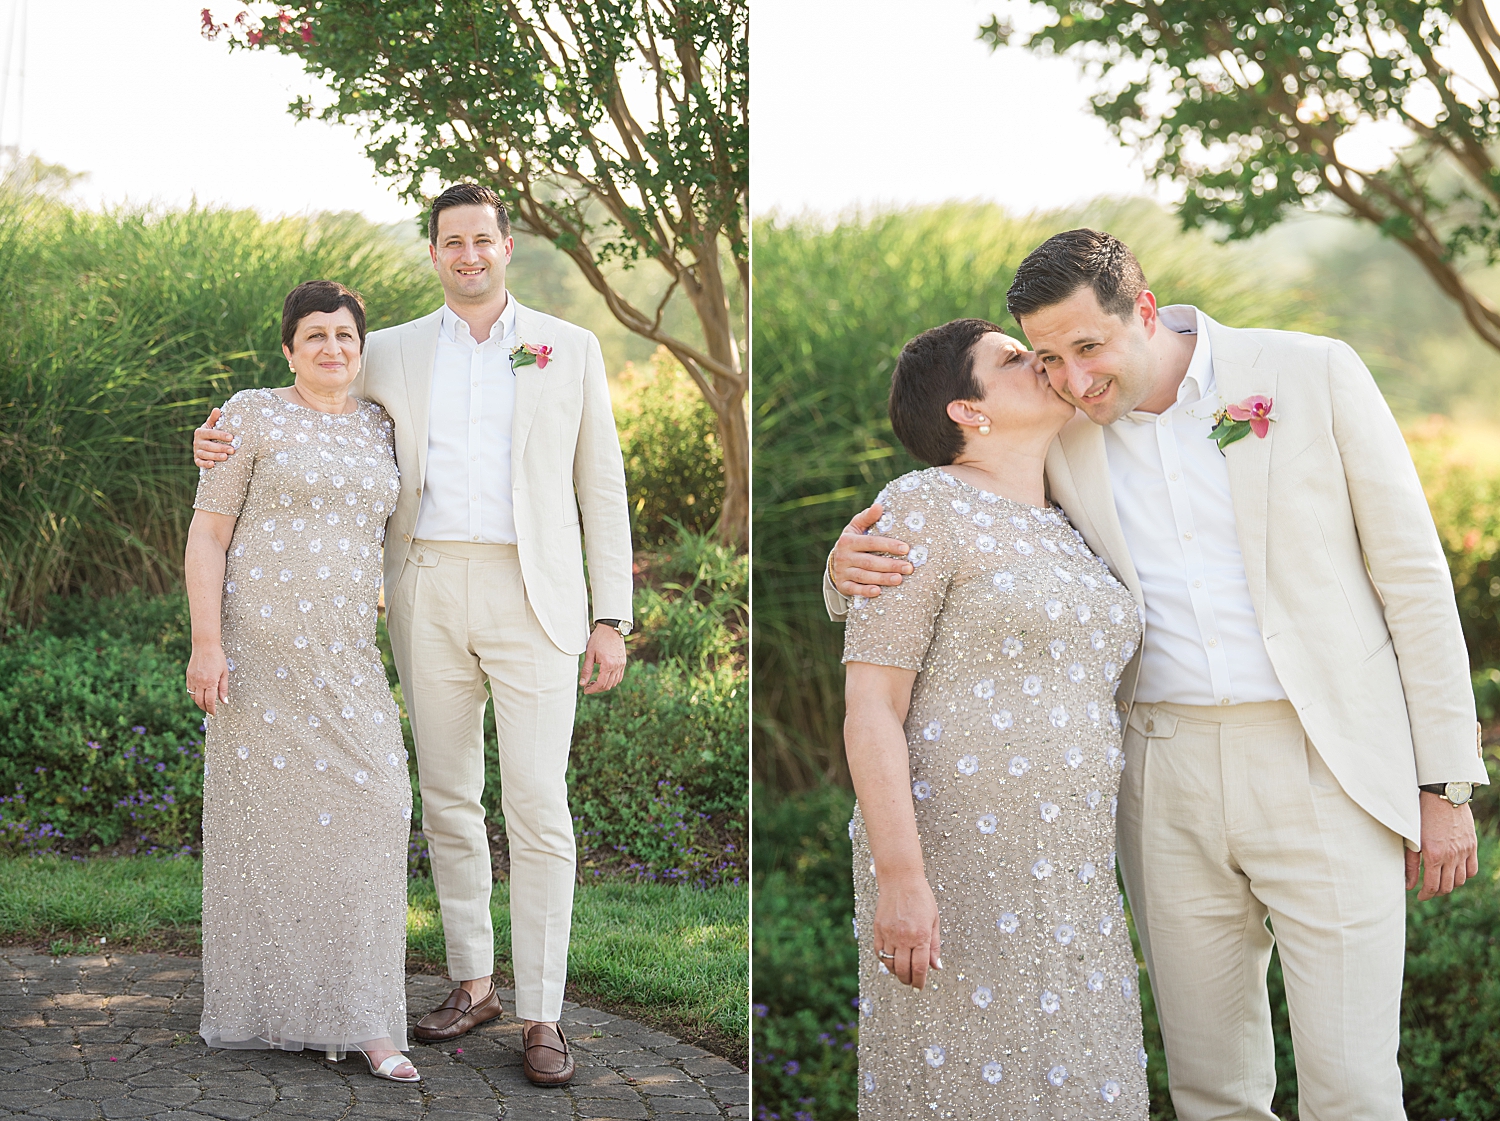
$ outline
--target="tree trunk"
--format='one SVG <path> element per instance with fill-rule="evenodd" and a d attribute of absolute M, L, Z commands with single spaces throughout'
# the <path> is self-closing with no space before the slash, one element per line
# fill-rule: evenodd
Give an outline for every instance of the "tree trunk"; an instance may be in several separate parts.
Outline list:
<path fill-rule="evenodd" d="M 717 533 L 721 541 L 739 548 L 745 548 L 748 541 L 749 507 L 749 435 L 743 392 L 735 392 L 723 406 L 714 404 L 723 458 L 724 493 Z"/>
<path fill-rule="evenodd" d="M 745 402 L 747 383 L 740 357 L 724 280 L 719 265 L 719 242 L 716 236 L 696 249 L 694 274 L 687 277 L 683 287 L 700 321 L 708 354 L 729 374 L 701 371 L 699 380 L 711 380 L 711 388 L 703 393 L 718 421 L 724 476 L 724 495 L 716 533 L 721 541 L 743 549 L 748 541 L 749 509 L 749 441 Z"/>

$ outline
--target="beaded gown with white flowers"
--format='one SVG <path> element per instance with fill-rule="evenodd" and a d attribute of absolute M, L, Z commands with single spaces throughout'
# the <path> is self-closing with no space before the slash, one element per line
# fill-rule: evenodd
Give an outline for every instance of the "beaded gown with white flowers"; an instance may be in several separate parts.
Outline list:
<path fill-rule="evenodd" d="M 918 670 L 906 725 L 914 804 L 927 876 L 939 904 L 942 966 L 919 993 L 888 974 L 871 939 L 877 889 L 863 818 L 857 807 L 853 821 L 856 934 L 860 941 L 859 1114 L 864 1121 L 917 1118 L 1036 1119 L 1146 1118 L 1148 1101 L 1136 967 L 1114 872 L 1115 814 L 1123 755 L 1113 691 L 1142 634 L 1134 602 L 1058 510 L 1036 509 L 986 493 L 934 467 L 898 478 L 882 492 L 879 532 L 908 541 L 914 573 L 873 600 L 854 599 L 848 615 L 843 659 Z"/>
<path fill-rule="evenodd" d="M 200 477 L 195 508 L 238 517 L 227 559 L 222 609 L 222 642 L 229 666 L 229 699 L 207 723 L 203 821 L 203 929 L 204 1008 L 200 1031 L 210 1046 L 236 1048 L 339 1049 L 388 1036 L 406 1048 L 404 977 L 406 892 L 411 795 L 400 724 L 375 639 L 383 533 L 399 487 L 391 421 L 379 406 L 361 401 L 355 414 L 331 415 L 294 405 L 263 389 L 238 392 L 224 405 L 218 427 L 234 434 L 235 455 Z"/>

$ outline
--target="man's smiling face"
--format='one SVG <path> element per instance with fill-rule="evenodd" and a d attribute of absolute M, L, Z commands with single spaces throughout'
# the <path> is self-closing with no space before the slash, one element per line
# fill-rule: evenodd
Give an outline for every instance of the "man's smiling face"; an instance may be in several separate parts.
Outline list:
<path fill-rule="evenodd" d="M 1096 424 L 1108 425 L 1139 406 L 1153 394 L 1153 360 L 1149 346 L 1151 332 L 1157 325 L 1155 299 L 1148 290 L 1140 294 L 1129 318 L 1123 319 L 1103 309 L 1092 288 L 1084 286 L 1062 301 L 1023 317 L 1019 323 L 1046 370 L 1055 392 L 1085 412 Z"/>
<path fill-rule="evenodd" d="M 430 246 L 433 263 L 449 302 L 482 303 L 497 296 L 504 288 L 506 267 L 511 257 L 514 240 L 502 236 L 494 208 L 483 205 L 463 205 L 446 208 L 439 213 L 436 243 Z"/>

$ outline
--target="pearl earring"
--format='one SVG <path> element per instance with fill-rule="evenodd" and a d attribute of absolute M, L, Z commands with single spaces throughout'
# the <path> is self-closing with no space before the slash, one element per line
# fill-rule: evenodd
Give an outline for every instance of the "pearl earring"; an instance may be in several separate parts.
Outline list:
<path fill-rule="evenodd" d="M 978 431 L 980 435 L 988 435 L 990 432 L 990 426 L 987 418 L 981 418 L 982 423 L 978 427 Z"/>

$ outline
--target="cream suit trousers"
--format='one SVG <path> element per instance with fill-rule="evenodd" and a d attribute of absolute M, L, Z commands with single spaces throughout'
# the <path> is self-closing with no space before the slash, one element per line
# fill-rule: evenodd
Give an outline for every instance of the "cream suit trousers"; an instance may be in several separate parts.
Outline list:
<path fill-rule="evenodd" d="M 1162 1025 L 1173 1104 L 1181 1121 L 1272 1121 L 1271 1103 L 1276 1081 L 1266 975 L 1275 934 L 1284 974 L 1298 1077 L 1300 1116 L 1306 1121 L 1394 1121 L 1405 1117 L 1397 1056 L 1404 945 L 1404 842 L 1347 796 L 1307 739 L 1292 704 L 1279 701 L 1216 708 L 1165 704 L 1136 704 L 1128 723 L 1118 821 L 1120 862 Z"/>
<path fill-rule="evenodd" d="M 528 604 L 516 546 L 414 541 L 390 599 L 389 633 L 415 740 L 422 800 L 422 829 L 427 840 L 446 941 L 449 973 L 456 981 L 489 976 L 494 971 L 494 940 L 490 909 L 492 870 L 485 826 L 483 717 L 488 679 L 494 704 L 502 788 L 501 801 L 510 852 L 510 913 L 518 1017 L 551 1022 L 560 1016 L 566 975 L 576 855 L 565 777 L 576 705 L 578 658 L 556 648 Z"/>

